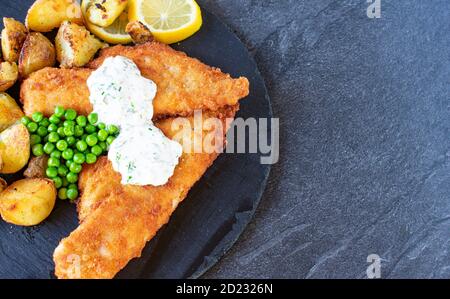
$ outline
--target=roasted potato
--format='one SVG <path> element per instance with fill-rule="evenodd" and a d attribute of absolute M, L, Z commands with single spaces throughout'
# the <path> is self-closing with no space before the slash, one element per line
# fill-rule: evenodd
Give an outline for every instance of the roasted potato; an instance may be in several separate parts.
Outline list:
<path fill-rule="evenodd" d="M 2 178 L 0 178 L 0 193 L 4 190 L 5 190 L 7 186 L 7 182 Z"/>
<path fill-rule="evenodd" d="M 60 26 L 62 22 L 68 20 L 81 25 L 84 23 L 79 3 L 75 0 L 37 0 L 31 7 L 28 12 L 26 19 L 26 27 L 33 31 L 42 32 L 48 32 Z"/>
<path fill-rule="evenodd" d="M 0 63 L 0 92 L 6 91 L 8 89 L 14 85 L 18 78 L 18 68 L 16 63 L 14 62 L 4 62 Z"/>
<path fill-rule="evenodd" d="M 153 41 L 154 37 L 150 30 L 142 23 L 138 21 L 134 21 L 129 23 L 126 27 L 126 31 L 131 37 L 134 43 L 138 44 L 142 44 Z"/>
<path fill-rule="evenodd" d="M 56 46 L 57 58 L 63 68 L 81 67 L 90 62 L 98 50 L 102 48 L 104 44 L 90 33 L 85 27 L 66 21 L 64 21 L 59 29 L 55 42 Z"/>
<path fill-rule="evenodd" d="M 46 171 L 48 160 L 48 156 L 44 155 L 40 156 L 31 158 L 31 159 L 26 170 L 25 169 L 24 176 L 27 178 L 45 178 L 46 176 Z"/>
<path fill-rule="evenodd" d="M 4 131 L 0 135 L 0 154 L 3 162 L 3 166 L 0 173 L 7 174 L 15 173 L 24 167 L 28 161 L 30 156 L 30 136 L 28 130 L 23 124 L 19 123 L 12 126 Z"/>
<path fill-rule="evenodd" d="M 24 114 L 20 108 L 17 104 L 16 101 L 7 94 L 0 91 L 0 132 L 3 131 L 18 121 Z"/>
<path fill-rule="evenodd" d="M 57 192 L 53 182 L 47 179 L 24 179 L 15 182 L 0 193 L 0 214 L 5 221 L 16 225 L 27 226 L 31 226 L 39 224 L 49 216 L 53 209 L 55 204 Z"/>
<path fill-rule="evenodd" d="M 27 78 L 30 74 L 43 68 L 48 67 L 54 66 L 56 59 L 55 47 L 53 45 L 45 36 L 40 33 L 36 32 L 31 32 L 27 37 L 24 44 L 20 55 L 19 64 L 19 74 L 22 79 Z"/>
<path fill-rule="evenodd" d="M 129 0 L 92 0 L 86 12 L 86 16 L 88 20 L 92 23 L 101 27 L 107 27 L 114 23 L 114 22 L 121 14 L 126 8 Z M 82 1 L 88 1 L 84 0 Z"/>
<path fill-rule="evenodd" d="M 28 31 L 26 27 L 21 23 L 11 18 L 3 18 L 4 28 L 1 33 L 1 44 L 3 55 L 5 61 L 13 62 L 17 62 L 19 58 L 20 52 L 23 44 L 27 36 Z"/>

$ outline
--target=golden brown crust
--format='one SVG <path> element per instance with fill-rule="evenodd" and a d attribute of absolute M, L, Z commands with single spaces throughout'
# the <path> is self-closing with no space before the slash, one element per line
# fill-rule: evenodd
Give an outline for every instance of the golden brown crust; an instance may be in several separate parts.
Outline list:
<path fill-rule="evenodd" d="M 158 87 L 158 91 L 154 103 L 155 120 L 167 116 L 187 116 L 192 114 L 194 110 L 208 110 L 215 111 L 223 107 L 236 105 L 239 100 L 247 96 L 249 92 L 249 81 L 245 78 L 233 79 L 227 74 L 222 73 L 219 69 L 210 67 L 193 58 L 189 58 L 186 54 L 174 50 L 168 46 L 156 42 L 153 42 L 131 47 L 117 46 L 102 50 L 99 58 L 91 62 L 88 67 L 95 69 L 100 66 L 107 57 L 122 55 L 132 59 L 138 66 L 144 76 L 154 81 Z M 21 99 L 24 104 L 24 110 L 27 115 L 40 111 L 47 115 L 52 113 L 55 106 L 59 105 L 74 109 L 83 114 L 90 113 L 92 108 L 89 99 L 89 92 L 86 85 L 86 81 L 90 74 L 91 70 L 81 69 L 68 70 L 46 69 L 31 75 L 29 79 L 24 81 L 21 88 Z"/>
<path fill-rule="evenodd" d="M 54 253 L 55 273 L 58 278 L 113 278 L 132 258 L 139 257 L 144 246 L 169 219 L 176 207 L 186 196 L 190 189 L 200 178 L 217 157 L 219 153 L 184 153 L 181 158 L 174 174 L 166 185 L 158 187 L 150 186 L 125 186 L 120 184 L 120 175 L 116 174 L 107 158 L 102 158 L 94 165 L 86 168 L 80 179 L 80 187 L 82 191 L 82 202 L 80 207 L 80 213 L 84 213 L 84 220 L 78 228 L 67 238 L 61 241 Z M 203 115 L 204 118 L 214 116 L 220 118 L 225 129 L 226 117 L 234 117 L 237 106 L 220 113 Z M 169 137 L 176 133 L 171 127 L 172 119 L 167 119 L 158 124 L 165 134 Z M 206 135 L 209 131 L 205 131 L 199 134 Z"/>

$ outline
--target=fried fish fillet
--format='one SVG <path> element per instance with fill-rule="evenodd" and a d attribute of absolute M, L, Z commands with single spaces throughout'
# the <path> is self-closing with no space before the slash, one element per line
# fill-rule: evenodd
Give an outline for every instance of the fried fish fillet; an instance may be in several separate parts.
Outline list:
<path fill-rule="evenodd" d="M 94 165 L 87 168 L 80 179 L 80 187 L 82 191 L 81 204 L 85 218 L 78 228 L 59 244 L 54 253 L 55 273 L 58 278 L 113 278 L 132 258 L 139 257 L 145 245 L 168 220 L 180 202 L 186 197 L 189 190 L 200 178 L 217 157 L 218 153 L 184 153 L 172 177 L 166 185 L 158 187 L 150 186 L 136 186 L 122 185 L 119 174 L 115 172 L 107 158 L 102 158 Z M 203 113 L 203 119 L 215 117 L 220 119 L 221 128 L 212 129 L 190 134 L 192 142 L 194 135 L 220 134 L 223 140 L 230 119 L 234 118 L 235 113 L 238 108 L 237 105 L 219 112 Z M 172 127 L 173 118 L 158 122 L 158 126 L 170 139 L 177 133 Z M 193 124 L 193 117 L 188 119 Z"/>
<path fill-rule="evenodd" d="M 154 119 L 159 119 L 166 116 L 190 116 L 194 110 L 208 110 L 215 111 L 223 107 L 236 105 L 238 101 L 249 94 L 249 81 L 243 77 L 234 80 L 229 74 L 224 74 L 219 69 L 208 66 L 196 59 L 188 57 L 185 53 L 177 51 L 166 45 L 156 42 L 150 42 L 136 46 L 116 46 L 102 50 L 99 57 L 88 65 L 89 69 L 64 69 L 46 68 L 34 73 L 22 83 L 20 97 L 23 104 L 25 114 L 30 115 L 38 110 L 46 115 L 51 115 L 54 111 L 55 105 L 75 109 L 78 113 L 86 115 L 92 111 L 92 106 L 89 100 L 89 92 L 86 82 L 92 71 L 100 66 L 106 58 L 121 55 L 133 60 L 141 71 L 143 76 L 152 80 L 158 85 L 158 91 L 154 101 Z"/>

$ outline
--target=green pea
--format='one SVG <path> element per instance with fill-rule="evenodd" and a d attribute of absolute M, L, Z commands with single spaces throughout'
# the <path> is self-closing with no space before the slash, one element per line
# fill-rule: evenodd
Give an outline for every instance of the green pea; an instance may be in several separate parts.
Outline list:
<path fill-rule="evenodd" d="M 86 141 L 87 144 L 92 147 L 93 146 L 95 146 L 97 144 L 98 140 L 97 136 L 94 134 L 90 134 L 92 135 L 87 136 Z"/>
<path fill-rule="evenodd" d="M 97 127 L 102 130 L 106 129 L 106 124 L 102 122 L 100 123 L 99 124 L 98 122 Z"/>
<path fill-rule="evenodd" d="M 48 132 L 46 128 L 41 126 L 39 126 L 36 132 L 39 136 L 44 137 L 48 134 Z"/>
<path fill-rule="evenodd" d="M 61 188 L 63 183 L 61 178 L 59 177 L 55 177 L 52 179 L 54 183 L 56 188 L 58 189 Z"/>
<path fill-rule="evenodd" d="M 86 116 L 82 115 L 81 115 L 77 117 L 76 120 L 77 124 L 82 127 L 85 127 L 87 124 L 87 120 Z"/>
<path fill-rule="evenodd" d="M 43 145 L 41 144 L 36 144 L 32 146 L 32 151 L 33 155 L 38 157 L 43 155 L 44 154 Z"/>
<path fill-rule="evenodd" d="M 78 175 L 75 173 L 72 172 L 68 173 L 66 177 L 69 183 L 76 183 L 78 180 Z"/>
<path fill-rule="evenodd" d="M 95 133 L 97 130 L 97 128 L 93 125 L 90 124 L 86 126 L 85 131 L 89 134 Z"/>
<path fill-rule="evenodd" d="M 66 127 L 70 127 L 68 126 L 72 127 L 73 125 L 73 127 L 77 124 L 72 120 L 66 120 L 63 122 L 63 126 Z"/>
<path fill-rule="evenodd" d="M 43 143 L 47 143 L 48 141 L 48 135 L 46 135 L 43 139 Z"/>
<path fill-rule="evenodd" d="M 58 168 L 58 175 L 62 177 L 65 177 L 68 173 L 69 172 L 68 167 L 64 165 L 60 165 Z"/>
<path fill-rule="evenodd" d="M 21 123 L 26 126 L 31 122 L 31 119 L 27 116 L 23 116 L 21 119 Z"/>
<path fill-rule="evenodd" d="M 115 137 L 113 136 L 109 136 L 106 141 L 108 145 L 111 145 L 115 139 Z"/>
<path fill-rule="evenodd" d="M 46 173 L 47 177 L 52 178 L 57 177 L 58 174 L 57 169 L 58 168 L 52 167 L 48 167 L 46 171 Z"/>
<path fill-rule="evenodd" d="M 82 166 L 80 164 L 76 163 L 72 163 L 69 170 L 70 170 L 72 174 L 73 173 L 77 174 L 81 172 L 82 168 Z"/>
<path fill-rule="evenodd" d="M 77 139 L 75 137 L 71 136 L 70 136 L 66 138 L 66 140 L 69 146 L 70 146 L 74 145 L 77 141 Z"/>
<path fill-rule="evenodd" d="M 59 140 L 56 144 L 56 146 L 58 150 L 63 151 L 67 149 L 68 145 L 68 144 L 66 140 Z"/>
<path fill-rule="evenodd" d="M 70 168 L 70 165 L 74 162 L 71 160 L 67 160 L 65 164 L 66 167 L 69 168 Z"/>
<path fill-rule="evenodd" d="M 60 138 L 58 134 L 55 132 L 50 132 L 48 136 L 48 141 L 52 143 L 54 143 L 58 142 Z"/>
<path fill-rule="evenodd" d="M 61 159 L 62 153 L 60 151 L 56 150 L 54 150 L 50 155 L 50 157 L 58 159 Z"/>
<path fill-rule="evenodd" d="M 83 136 L 84 132 L 83 126 L 82 128 L 80 125 L 76 125 L 75 128 L 75 135 L 76 137 L 80 137 Z"/>
<path fill-rule="evenodd" d="M 91 153 L 92 153 L 97 156 L 100 156 L 103 152 L 102 148 L 98 145 L 96 145 L 91 148 Z"/>
<path fill-rule="evenodd" d="M 104 152 L 107 151 L 107 143 L 105 142 L 100 142 L 98 145 L 101 147 Z"/>
<path fill-rule="evenodd" d="M 69 181 L 68 183 L 67 179 L 65 175 L 63 178 L 62 176 L 63 186 L 63 187 L 67 187 L 69 185 Z"/>
<path fill-rule="evenodd" d="M 67 193 L 67 189 L 65 188 L 60 188 L 58 192 L 58 197 L 62 200 L 66 200 L 68 198 Z"/>
<path fill-rule="evenodd" d="M 81 138 L 82 141 L 85 141 L 88 135 L 89 134 L 83 134 L 83 136 Z"/>
<path fill-rule="evenodd" d="M 119 128 L 117 126 L 113 125 L 108 125 L 107 128 L 107 132 L 112 135 L 113 135 L 119 132 Z"/>
<path fill-rule="evenodd" d="M 43 113 L 40 112 L 36 112 L 32 114 L 32 118 L 34 122 L 38 123 L 38 122 L 42 121 L 42 120 L 44 116 L 43 117 Z"/>
<path fill-rule="evenodd" d="M 85 159 L 87 164 L 94 164 L 97 160 L 97 156 L 91 153 L 87 153 L 89 154 L 86 154 L 86 158 Z"/>
<path fill-rule="evenodd" d="M 49 121 L 54 124 L 59 124 L 61 121 L 59 117 L 55 115 L 51 115 L 53 116 L 50 116 Z"/>
<path fill-rule="evenodd" d="M 67 197 L 71 200 L 75 200 L 78 196 L 78 190 L 76 189 L 68 189 L 67 192 Z"/>
<path fill-rule="evenodd" d="M 77 184 L 73 183 L 71 185 L 70 183 L 67 187 L 67 189 L 74 189 L 78 190 L 78 188 Z"/>
<path fill-rule="evenodd" d="M 43 120 L 39 122 L 39 125 L 44 127 L 47 128 L 48 128 L 49 124 L 50 126 L 50 120 L 49 122 L 48 118 L 43 118 Z"/>
<path fill-rule="evenodd" d="M 44 145 L 44 149 L 43 147 L 45 153 L 49 155 L 51 154 L 51 152 L 55 149 L 55 145 L 52 143 L 48 142 Z"/>
<path fill-rule="evenodd" d="M 69 148 L 65 149 L 62 153 L 62 157 L 66 160 L 71 160 L 73 157 L 74 153 L 72 149 Z"/>
<path fill-rule="evenodd" d="M 106 141 L 106 140 L 108 136 L 108 132 L 106 130 L 102 129 L 99 132 L 98 130 L 97 136 L 98 134 L 98 139 L 101 141 Z"/>
<path fill-rule="evenodd" d="M 60 166 L 60 159 L 54 158 L 55 157 L 50 157 L 48 160 L 48 166 L 50 167 L 54 167 L 56 168 Z"/>
<path fill-rule="evenodd" d="M 63 127 L 59 127 L 57 130 L 57 132 L 60 137 L 60 138 L 64 138 L 65 136 L 64 132 L 64 128 Z"/>
<path fill-rule="evenodd" d="M 81 153 L 76 153 L 73 158 L 73 161 L 76 163 L 81 165 L 82 164 L 85 162 L 85 156 Z"/>
<path fill-rule="evenodd" d="M 65 136 L 69 136 L 68 137 L 76 135 L 75 134 L 75 127 L 73 126 L 68 126 L 64 127 L 64 132 Z"/>
<path fill-rule="evenodd" d="M 65 112 L 65 109 L 61 106 L 57 106 L 56 108 L 55 106 L 54 114 L 58 117 L 60 118 L 64 116 Z"/>
<path fill-rule="evenodd" d="M 32 133 L 36 132 L 38 128 L 38 124 L 34 122 L 29 122 L 27 125 L 27 127 L 28 131 Z"/>
<path fill-rule="evenodd" d="M 77 112 L 75 110 L 71 109 L 67 109 L 65 113 L 65 119 L 70 120 L 75 120 L 77 116 Z"/>
<path fill-rule="evenodd" d="M 91 113 L 90 115 L 89 113 L 88 120 L 91 125 L 95 125 L 97 123 L 98 119 L 98 114 L 96 113 Z"/>
<path fill-rule="evenodd" d="M 86 142 L 82 140 L 78 140 L 80 141 L 77 141 L 76 146 L 77 150 L 79 150 L 81 152 L 87 151 L 86 150 L 88 146 Z"/>
<path fill-rule="evenodd" d="M 58 127 L 56 126 L 58 125 L 53 124 L 49 124 L 48 129 L 47 127 L 48 132 L 57 132 Z"/>
<path fill-rule="evenodd" d="M 30 136 L 30 143 L 32 146 L 37 144 L 41 143 L 42 139 L 41 136 L 34 134 Z"/>

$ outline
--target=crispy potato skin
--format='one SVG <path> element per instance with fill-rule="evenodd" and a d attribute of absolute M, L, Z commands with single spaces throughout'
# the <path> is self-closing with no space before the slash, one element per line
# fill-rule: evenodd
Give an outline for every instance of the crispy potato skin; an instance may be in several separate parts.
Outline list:
<path fill-rule="evenodd" d="M 59 27 L 63 21 L 70 21 L 82 25 L 84 24 L 80 6 L 76 0 L 37 0 L 30 8 L 26 17 L 26 27 L 32 31 L 43 32 L 49 32 L 54 29 Z"/>
<path fill-rule="evenodd" d="M 81 67 L 90 62 L 99 49 L 103 48 L 104 43 L 94 37 L 85 27 L 66 21 L 60 27 L 55 41 L 57 54 L 57 58 L 60 63 L 62 68 L 66 68 Z"/>
<path fill-rule="evenodd" d="M 31 32 L 27 37 L 25 41 L 20 55 L 19 64 L 19 73 L 21 78 L 26 78 L 32 73 L 46 67 L 50 67 L 54 65 L 56 61 L 56 57 L 55 48 L 51 42 L 43 35 L 37 32 Z"/>
<path fill-rule="evenodd" d="M 126 8 L 129 0 L 96 0 L 87 8 L 87 17 L 90 22 L 98 26 L 103 27 L 107 27 L 114 23 L 114 22 Z"/>
<path fill-rule="evenodd" d="M 12 125 L 21 118 L 24 114 L 20 108 L 17 104 L 15 100 L 6 93 L 0 92 L 0 133 Z"/>
<path fill-rule="evenodd" d="M 154 41 L 154 37 L 150 30 L 142 23 L 138 21 L 134 21 L 127 24 L 126 28 L 126 32 L 130 35 L 133 40 L 134 43 L 139 44 L 143 44 L 145 43 Z"/>
<path fill-rule="evenodd" d="M 0 178 L 0 193 L 7 188 L 7 182 L 2 178 Z M 0 168 L 1 170 L 1 165 L 2 163 L 0 160 Z"/>
<path fill-rule="evenodd" d="M 48 155 L 43 155 L 39 157 L 35 157 L 31 158 L 27 168 L 24 172 L 24 177 L 29 178 L 45 178 L 46 176 L 46 171 L 48 159 Z"/>
<path fill-rule="evenodd" d="M 1 62 L 0 65 L 0 92 L 4 92 L 5 91 L 14 85 L 18 78 L 18 68 L 16 63 L 14 62 Z"/>
<path fill-rule="evenodd" d="M 132 258 L 139 257 L 147 241 L 153 238 L 157 231 L 168 222 L 171 215 L 180 202 L 184 200 L 192 186 L 201 178 L 204 173 L 217 157 L 218 153 L 184 153 L 181 158 L 173 176 L 166 185 L 157 187 L 151 186 L 125 186 L 120 183 L 120 175 L 114 171 L 109 161 L 106 157 L 101 158 L 95 165 L 90 165 L 84 172 L 80 181 L 83 202 L 79 208 L 85 210 L 81 213 L 85 217 L 80 226 L 59 244 L 54 253 L 55 273 L 58 278 L 113 278 Z M 216 117 L 222 120 L 223 127 L 226 128 L 226 118 L 233 118 L 238 106 L 234 106 L 226 111 L 215 112 L 210 114 L 204 113 L 205 119 L 209 117 Z M 169 138 L 178 132 L 171 130 L 172 118 L 157 123 Z M 70 257 L 78 255 L 81 259 L 79 271 L 74 271 Z M 210 133 L 206 130 L 199 135 Z"/>
<path fill-rule="evenodd" d="M 3 54 L 4 60 L 11 62 L 18 62 L 21 50 L 27 36 L 28 32 L 27 28 L 20 22 L 15 20 L 11 18 L 3 18 L 4 28 L 1 33 L 1 46 Z"/>
<path fill-rule="evenodd" d="M 28 130 L 23 124 L 19 123 L 12 126 L 4 131 L 0 135 L 0 155 L 2 156 L 3 166 L 0 173 L 7 174 L 15 173 L 24 167 L 28 161 L 30 156 L 30 136 Z"/>
<path fill-rule="evenodd" d="M 53 182 L 47 179 L 24 179 L 15 182 L 0 193 L 0 212 L 3 219 L 8 222 L 16 225 L 27 226 L 33 226 L 39 224 L 49 216 L 54 207 L 56 198 L 56 189 Z"/>
<path fill-rule="evenodd" d="M 194 110 L 198 109 L 215 111 L 223 107 L 235 105 L 239 100 L 249 94 L 249 81 L 243 77 L 234 80 L 230 75 L 223 73 L 218 69 L 207 66 L 196 59 L 187 57 L 184 53 L 176 51 L 166 45 L 154 42 L 132 47 L 117 46 L 101 50 L 99 58 L 86 65 L 94 69 L 99 67 L 107 57 L 122 55 L 132 59 L 137 65 L 141 71 L 143 76 L 152 80 L 157 84 L 158 90 L 154 103 L 155 120 L 169 116 L 186 116 L 192 114 Z M 93 110 L 89 100 L 89 91 L 85 82 L 92 71 L 88 69 L 79 69 L 63 70 L 47 68 L 31 75 L 28 79 L 23 82 L 21 88 L 21 100 L 24 105 L 24 110 L 27 116 L 39 110 L 47 115 L 52 115 L 55 106 L 59 105 L 77 110 L 81 114 L 88 114 Z"/>

